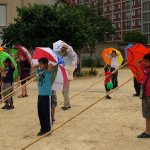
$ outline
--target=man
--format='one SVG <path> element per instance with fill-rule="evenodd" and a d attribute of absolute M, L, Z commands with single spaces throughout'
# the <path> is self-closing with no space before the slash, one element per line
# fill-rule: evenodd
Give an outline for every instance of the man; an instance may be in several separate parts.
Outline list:
<path fill-rule="evenodd" d="M 68 78 L 69 80 L 64 90 L 63 89 L 64 105 L 62 108 L 64 110 L 69 110 L 67 109 L 71 108 L 70 102 L 69 99 L 69 91 L 70 81 L 73 80 L 73 73 L 77 65 L 77 56 L 72 47 L 68 45 L 65 43 L 63 43 L 62 48 L 61 46 L 60 51 L 56 51 L 57 54 L 63 58 L 67 72 Z"/>

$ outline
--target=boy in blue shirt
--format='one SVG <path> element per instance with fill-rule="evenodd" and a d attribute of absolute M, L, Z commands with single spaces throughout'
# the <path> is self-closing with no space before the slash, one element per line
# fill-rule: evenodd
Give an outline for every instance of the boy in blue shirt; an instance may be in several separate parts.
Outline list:
<path fill-rule="evenodd" d="M 39 64 L 40 65 L 34 66 L 39 68 L 37 68 L 38 82 L 38 114 L 41 127 L 40 132 L 36 135 L 41 136 L 50 131 L 51 129 L 52 124 L 51 111 L 51 94 L 52 96 L 51 75 L 52 65 L 50 64 L 48 64 L 48 59 L 44 57 L 38 60 Z"/>

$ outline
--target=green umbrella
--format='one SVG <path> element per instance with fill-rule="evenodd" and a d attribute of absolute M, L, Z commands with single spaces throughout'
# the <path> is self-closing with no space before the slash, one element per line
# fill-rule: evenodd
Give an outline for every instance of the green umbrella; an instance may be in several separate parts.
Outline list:
<path fill-rule="evenodd" d="M 15 70 L 13 74 L 13 80 L 15 81 L 17 79 L 18 73 L 18 69 L 17 64 L 14 58 L 7 53 L 3 51 L 0 51 L 0 65 L 3 69 L 4 68 L 4 64 L 2 63 L 7 59 L 5 58 L 9 58 L 14 66 L 15 68 Z"/>
<path fill-rule="evenodd" d="M 12 54 L 15 55 L 19 52 L 18 51 L 16 48 L 12 48 L 11 51 L 11 56 Z"/>

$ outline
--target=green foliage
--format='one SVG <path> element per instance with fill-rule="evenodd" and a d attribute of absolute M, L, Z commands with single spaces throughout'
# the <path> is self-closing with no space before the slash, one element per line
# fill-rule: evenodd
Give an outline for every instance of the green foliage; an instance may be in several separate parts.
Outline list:
<path fill-rule="evenodd" d="M 82 59 L 82 67 L 100 67 L 101 65 L 99 58 L 97 58 L 93 59 L 89 57 L 90 58 L 86 58 Z"/>
<path fill-rule="evenodd" d="M 10 24 L 8 27 L 3 30 L 4 32 L 2 39 L 3 39 L 3 44 L 6 44 L 6 46 L 12 46 L 19 43 L 19 44 L 23 45 L 28 48 L 34 48 L 38 46 L 48 46 L 58 40 L 62 40 L 71 45 L 76 49 L 79 49 L 83 47 L 88 43 L 91 46 L 95 46 L 95 43 L 104 39 L 103 37 L 113 33 L 112 23 L 105 18 L 97 15 L 95 12 L 86 7 L 80 6 L 54 6 L 34 4 L 27 7 L 17 8 L 18 15 L 16 19 L 14 24 Z"/>
<path fill-rule="evenodd" d="M 127 32 L 123 39 L 125 42 L 131 42 L 136 43 L 147 44 L 148 42 L 148 41 L 147 37 L 139 32 L 134 31 L 131 31 Z"/>

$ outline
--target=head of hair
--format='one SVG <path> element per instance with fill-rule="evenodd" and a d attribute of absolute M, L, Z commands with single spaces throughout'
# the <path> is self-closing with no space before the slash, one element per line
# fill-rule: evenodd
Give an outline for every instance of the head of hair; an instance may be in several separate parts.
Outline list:
<path fill-rule="evenodd" d="M 48 59 L 44 57 L 40 58 L 38 61 L 39 63 L 48 64 Z"/>
<path fill-rule="evenodd" d="M 115 50 L 114 50 L 111 52 L 117 54 Z"/>
<path fill-rule="evenodd" d="M 109 71 L 109 67 L 105 66 L 107 67 L 104 67 L 104 71 L 107 72 Z"/>
<path fill-rule="evenodd" d="M 148 60 L 149 62 L 150 60 L 150 53 L 146 54 L 145 54 L 143 58 L 144 59 Z"/>
<path fill-rule="evenodd" d="M 4 61 L 4 63 L 8 63 L 11 64 L 11 62 L 10 58 L 6 58 Z"/>

